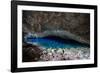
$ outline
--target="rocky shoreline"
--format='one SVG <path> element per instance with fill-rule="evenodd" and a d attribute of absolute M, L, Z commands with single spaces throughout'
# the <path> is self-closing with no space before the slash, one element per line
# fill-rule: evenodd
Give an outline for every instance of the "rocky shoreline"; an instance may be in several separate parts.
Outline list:
<path fill-rule="evenodd" d="M 90 48 L 88 47 L 84 47 L 70 48 L 49 48 L 41 47 L 33 45 L 24 45 L 23 48 L 23 62 L 33 62 L 48 61 L 56 61 L 71 60 L 76 60 L 89 59 L 90 57 Z"/>
<path fill-rule="evenodd" d="M 67 49 L 69 48 L 60 49 L 62 48 L 57 49 L 53 49 L 51 48 L 47 49 L 47 48 L 43 50 L 42 55 L 40 57 L 40 61 L 53 61 L 66 60 L 74 60 L 85 59 L 89 59 L 90 57 L 90 53 L 89 48 L 87 48 L 81 47 L 83 48 L 79 47 L 81 48 L 73 48 Z"/>

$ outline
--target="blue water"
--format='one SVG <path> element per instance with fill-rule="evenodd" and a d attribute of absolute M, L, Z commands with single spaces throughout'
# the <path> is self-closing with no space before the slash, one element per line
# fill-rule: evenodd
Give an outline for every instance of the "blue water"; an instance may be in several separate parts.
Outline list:
<path fill-rule="evenodd" d="M 36 38 L 32 37 L 28 37 L 25 41 L 27 43 L 33 44 L 36 43 L 40 46 L 42 46 L 46 48 L 71 48 L 84 47 L 90 47 L 86 44 L 83 44 L 71 39 L 63 39 L 59 37 L 54 36 L 50 36 L 48 37 Z"/>

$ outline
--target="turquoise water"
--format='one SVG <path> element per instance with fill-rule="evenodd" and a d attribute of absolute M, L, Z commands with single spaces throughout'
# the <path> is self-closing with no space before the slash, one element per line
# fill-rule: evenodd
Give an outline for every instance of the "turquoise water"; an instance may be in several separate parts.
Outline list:
<path fill-rule="evenodd" d="M 32 44 L 36 43 L 40 46 L 47 48 L 71 48 L 84 47 L 90 47 L 86 44 L 83 44 L 71 39 L 63 39 L 59 37 L 55 36 L 50 36 L 48 37 L 36 38 L 32 37 L 28 37 L 25 41 L 27 43 Z"/>

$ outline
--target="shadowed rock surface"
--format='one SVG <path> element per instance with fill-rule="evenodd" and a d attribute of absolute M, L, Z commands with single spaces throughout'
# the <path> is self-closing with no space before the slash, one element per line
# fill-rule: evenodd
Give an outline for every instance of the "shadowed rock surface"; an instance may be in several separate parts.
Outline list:
<path fill-rule="evenodd" d="M 22 58 L 23 56 L 22 60 L 23 62 L 27 62 L 38 61 L 39 60 L 42 53 L 42 49 L 39 47 L 34 45 L 28 44 L 23 44 L 23 52 L 22 50 L 23 54 Z"/>

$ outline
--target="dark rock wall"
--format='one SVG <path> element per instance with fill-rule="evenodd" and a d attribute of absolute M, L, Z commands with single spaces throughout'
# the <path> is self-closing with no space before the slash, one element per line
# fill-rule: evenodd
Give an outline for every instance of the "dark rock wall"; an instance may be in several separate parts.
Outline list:
<path fill-rule="evenodd" d="M 23 32 L 43 32 L 49 30 L 62 30 L 67 31 L 71 33 L 77 35 L 75 36 L 79 36 L 83 39 L 89 42 L 90 38 L 90 14 L 84 13 L 71 13 L 65 12 L 67 13 L 61 12 L 52 12 L 36 11 L 23 11 L 23 23 L 22 21 L 23 25 Z"/>

